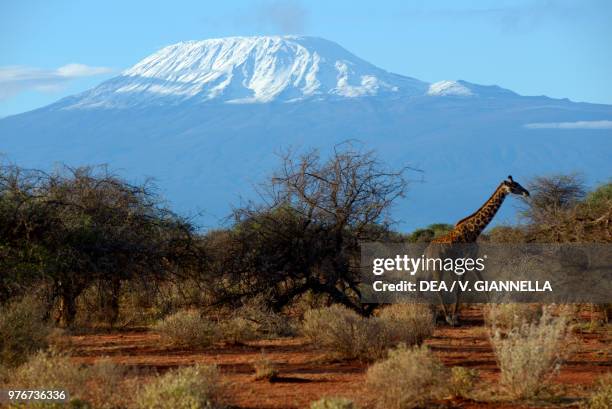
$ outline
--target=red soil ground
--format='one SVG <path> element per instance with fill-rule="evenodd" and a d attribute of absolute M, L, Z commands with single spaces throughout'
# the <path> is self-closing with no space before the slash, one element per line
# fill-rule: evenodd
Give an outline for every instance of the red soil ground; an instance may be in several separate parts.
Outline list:
<path fill-rule="evenodd" d="M 238 346 L 217 346 L 197 351 L 164 347 L 156 333 L 140 331 L 123 331 L 100 334 L 71 336 L 73 354 L 78 362 L 90 363 L 103 356 L 109 356 L 113 361 L 139 369 L 147 377 L 148 370 L 162 372 L 179 366 L 200 363 L 214 363 L 220 368 L 228 385 L 228 405 L 243 409 L 269 409 L 308 408 L 311 402 L 325 396 L 342 396 L 350 398 L 363 407 L 372 407 L 372 393 L 365 389 L 365 373 L 368 365 L 357 362 L 333 362 L 325 359 L 322 353 L 309 346 L 303 338 L 286 338 L 253 342 Z M 595 331 L 577 334 L 577 346 L 572 356 L 554 380 L 558 400 L 526 403 L 518 403 L 488 399 L 481 401 L 450 399 L 431 404 L 432 407 L 476 409 L 487 408 L 543 408 L 552 407 L 579 408 L 579 398 L 588 394 L 597 378 L 612 370 L 612 332 L 609 325 Z M 496 385 L 499 375 L 493 352 L 482 322 L 482 316 L 478 310 L 471 309 L 464 312 L 464 325 L 455 328 L 440 327 L 427 343 L 446 365 L 470 367 L 480 370 L 482 386 Z M 252 363 L 260 358 L 262 349 L 280 371 L 279 380 L 272 382 L 254 380 Z"/>

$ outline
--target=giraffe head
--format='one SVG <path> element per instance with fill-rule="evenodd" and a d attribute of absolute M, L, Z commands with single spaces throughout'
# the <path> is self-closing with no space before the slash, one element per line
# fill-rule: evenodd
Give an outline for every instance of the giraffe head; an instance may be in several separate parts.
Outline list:
<path fill-rule="evenodd" d="M 530 195 L 528 191 L 519 184 L 518 182 L 514 181 L 511 175 L 509 175 L 507 180 L 506 180 L 502 183 L 505 188 L 507 193 L 510 193 L 522 196 L 524 197 L 528 197 Z"/>

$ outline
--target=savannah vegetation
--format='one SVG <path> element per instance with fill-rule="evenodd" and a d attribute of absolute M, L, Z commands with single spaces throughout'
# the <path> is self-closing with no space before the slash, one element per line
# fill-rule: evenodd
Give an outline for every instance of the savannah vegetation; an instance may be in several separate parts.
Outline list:
<path fill-rule="evenodd" d="M 605 308 L 504 304 L 478 308 L 480 320 L 469 331 L 481 335 L 494 360 L 493 375 L 443 359 L 435 344 L 449 330 L 436 327 L 433 309 L 425 305 L 376 305 L 359 303 L 359 244 L 360 240 L 427 242 L 449 231 L 453 225 L 438 223 L 409 233 L 397 232 L 390 216 L 393 203 L 407 192 L 409 169 L 390 169 L 372 153 L 341 144 L 328 158 L 313 150 L 300 155 L 290 151 L 281 156 L 279 168 L 259 187 L 259 199 L 235 209 L 226 228 L 201 232 L 193 221 L 171 211 L 150 181 L 137 185 L 121 179 L 105 167 L 60 168 L 51 173 L 12 166 L 0 167 L 0 382 L 4 388 L 66 388 L 71 394 L 71 407 L 112 408 L 207 408 L 240 407 L 232 398 L 236 391 L 223 367 L 194 360 L 163 369 L 120 363 L 100 352 L 93 359 L 78 359 L 74 344 L 86 337 L 127 333 L 154 337 L 155 347 L 170 354 L 186 351 L 197 356 L 220 356 L 224 350 L 257 350 L 250 364 L 248 381 L 274 389 L 284 381 L 287 364 L 269 350 L 280 341 L 314 353 L 321 365 L 353 365 L 361 372 L 363 395 L 322 394 L 307 405 L 313 408 L 425 408 L 433 402 L 461 400 L 494 406 L 506 402 L 545 402 L 554 406 L 563 395 L 554 379 L 580 346 L 581 336 L 611 337 Z M 612 182 L 588 190 L 578 175 L 555 175 L 536 178 L 528 185 L 532 197 L 523 203 L 521 225 L 494 227 L 483 234 L 482 241 L 506 243 L 539 242 L 612 242 Z M 610 408 L 610 375 L 601 377 L 593 387 L 571 396 L 572 407 Z"/>

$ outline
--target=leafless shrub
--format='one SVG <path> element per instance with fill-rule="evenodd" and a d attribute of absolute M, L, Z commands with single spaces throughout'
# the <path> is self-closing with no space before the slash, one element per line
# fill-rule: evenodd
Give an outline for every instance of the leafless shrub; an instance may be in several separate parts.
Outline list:
<path fill-rule="evenodd" d="M 287 315 L 273 311 L 265 302 L 262 295 L 253 298 L 244 303 L 242 306 L 235 311 L 234 316 L 243 318 L 251 323 L 255 332 L 261 337 L 267 338 L 271 337 L 288 336 L 295 334 L 294 324 Z"/>
<path fill-rule="evenodd" d="M 217 235 L 211 244 L 223 251 L 211 251 L 220 258 L 211 264 L 217 269 L 215 288 L 219 299 L 231 303 L 237 300 L 262 294 L 268 295 L 268 304 L 276 311 L 280 311 L 307 292 L 324 295 L 359 312 L 371 312 L 372 306 L 360 303 L 357 286 L 359 281 L 357 261 L 360 240 L 373 240 L 389 236 L 389 210 L 393 202 L 405 192 L 407 182 L 404 176 L 406 169 L 392 170 L 382 164 L 373 152 L 364 151 L 354 144 L 346 143 L 335 146 L 328 158 L 315 150 L 301 154 L 291 151 L 282 154 L 279 168 L 260 189 L 261 204 L 249 204 L 234 211 L 236 223 L 232 231 Z M 219 240 L 226 244 L 218 247 Z"/>
<path fill-rule="evenodd" d="M 585 197 L 586 193 L 583 179 L 579 176 L 575 174 L 569 175 L 555 175 L 547 177 L 537 177 L 528 184 L 528 188 L 530 195 L 527 208 L 523 212 L 526 217 L 534 223 L 541 224 L 549 224 L 557 219 L 559 214 L 575 206 L 579 201 Z"/>

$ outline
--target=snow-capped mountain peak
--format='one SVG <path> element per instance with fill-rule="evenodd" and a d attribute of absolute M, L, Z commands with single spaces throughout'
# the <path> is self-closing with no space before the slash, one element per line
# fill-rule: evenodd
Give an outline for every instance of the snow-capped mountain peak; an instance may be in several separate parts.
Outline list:
<path fill-rule="evenodd" d="M 308 99 L 349 98 L 390 94 L 407 95 L 424 95 L 429 84 L 412 78 L 390 73 L 355 56 L 334 42 L 314 37 L 282 36 L 261 36 L 257 37 L 231 37 L 179 43 L 162 48 L 112 79 L 70 101 L 68 107 L 84 107 L 105 106 L 120 107 L 156 104 L 174 104 L 189 100 L 193 102 L 217 101 L 227 103 L 260 103 L 276 101 L 285 102 Z"/>

